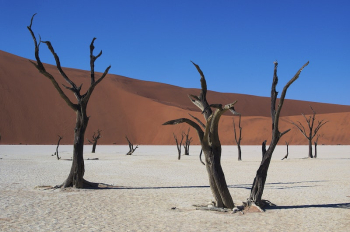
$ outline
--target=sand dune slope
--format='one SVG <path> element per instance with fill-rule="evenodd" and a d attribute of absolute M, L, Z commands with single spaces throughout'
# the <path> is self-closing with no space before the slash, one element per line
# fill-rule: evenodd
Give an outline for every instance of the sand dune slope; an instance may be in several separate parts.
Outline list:
<path fill-rule="evenodd" d="M 201 119 L 203 118 L 197 108 L 189 101 L 187 94 L 199 94 L 199 89 L 188 89 L 159 83 L 142 81 L 116 75 L 109 74 L 96 88 L 91 98 L 88 108 L 90 119 L 86 135 L 88 139 L 98 129 L 102 130 L 102 137 L 99 144 L 126 144 L 125 134 L 136 144 L 173 144 L 173 132 L 179 135 L 183 131 L 187 130 L 188 126 L 184 125 L 170 126 L 162 126 L 162 123 L 171 119 L 187 117 L 189 112 Z M 63 136 L 62 144 L 71 144 L 73 140 L 73 133 L 75 122 L 75 114 L 60 97 L 48 79 L 38 73 L 34 66 L 26 59 L 4 52 L 0 51 L 0 124 L 1 142 L 5 144 L 54 144 L 57 140 L 57 135 Z M 324 135 L 320 139 L 319 143 L 330 144 L 350 144 L 350 106 L 337 105 L 287 100 L 283 109 L 281 129 L 292 127 L 286 121 L 291 119 L 303 121 L 301 113 L 310 113 L 309 104 L 317 111 L 319 119 L 326 119 L 330 121 L 320 132 Z M 224 104 L 238 100 L 236 109 L 242 114 L 243 137 L 242 144 L 259 144 L 265 139 L 269 140 L 271 124 L 269 116 L 269 98 L 238 94 L 219 93 L 208 91 L 208 102 Z M 233 144 L 232 116 L 226 114 L 220 123 L 220 136 L 223 144 Z M 65 68 L 66 73 L 77 84 L 83 83 L 83 93 L 89 85 L 89 72 L 75 69 Z M 282 139 L 288 140 L 293 144 L 307 144 L 305 138 L 294 129 Z M 55 66 L 47 65 L 47 70 L 53 74 L 59 83 L 64 83 Z M 193 129 L 190 133 L 194 139 L 194 144 L 198 144 L 198 139 Z M 64 88 L 68 96 L 75 102 L 73 94 Z"/>

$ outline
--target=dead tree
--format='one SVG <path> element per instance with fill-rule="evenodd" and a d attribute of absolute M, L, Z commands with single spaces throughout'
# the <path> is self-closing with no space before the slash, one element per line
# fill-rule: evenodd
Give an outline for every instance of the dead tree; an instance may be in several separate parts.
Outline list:
<path fill-rule="evenodd" d="M 315 147 L 315 151 L 314 158 L 317 158 L 317 150 L 318 140 L 320 136 L 320 134 L 317 134 L 316 139 L 314 142 Z"/>
<path fill-rule="evenodd" d="M 190 128 L 188 128 L 187 134 L 185 133 L 183 133 L 185 138 L 185 141 L 183 145 L 184 149 L 184 155 L 189 155 L 189 148 L 192 141 L 192 137 L 189 137 Z"/>
<path fill-rule="evenodd" d="M 32 29 L 32 25 L 35 14 L 31 18 L 31 24 L 27 27 L 31 34 L 34 42 L 36 63 L 31 61 L 30 62 L 36 67 L 39 72 L 50 80 L 60 95 L 70 108 L 76 112 L 76 125 L 74 131 L 74 137 L 73 160 L 70 172 L 67 178 L 62 185 L 56 186 L 57 187 L 74 187 L 79 188 L 90 187 L 94 187 L 97 185 L 87 181 L 83 178 L 85 173 L 83 154 L 85 132 L 88 124 L 89 118 L 86 111 L 89 100 L 95 88 L 106 76 L 111 66 L 108 66 L 100 78 L 96 80 L 94 67 L 96 59 L 102 55 L 102 50 L 97 56 L 93 55 L 95 37 L 93 38 L 90 47 L 90 61 L 91 73 L 90 75 L 91 83 L 84 95 L 80 93 L 82 85 L 78 86 L 68 77 L 62 68 L 60 62 L 58 55 L 55 52 L 51 42 L 47 41 L 42 41 L 40 37 L 39 44 Z M 39 48 L 42 43 L 46 44 L 55 59 L 57 68 L 62 77 L 68 84 L 68 86 L 62 85 L 76 96 L 77 102 L 73 103 L 60 86 L 52 74 L 49 73 L 45 68 L 39 56 Z"/>
<path fill-rule="evenodd" d="M 286 141 L 285 144 L 286 142 L 287 151 L 286 155 L 280 160 L 288 159 L 287 158 L 289 154 L 288 148 L 289 144 L 290 143 Z"/>
<path fill-rule="evenodd" d="M 238 123 L 239 133 L 237 137 L 236 126 L 234 121 L 234 117 L 233 120 L 233 124 L 235 139 L 237 145 L 238 151 L 238 161 L 239 161 L 243 160 L 241 158 L 241 148 L 240 144 L 242 139 L 242 134 L 241 119 L 241 115 L 239 115 L 239 125 Z"/>
<path fill-rule="evenodd" d="M 178 160 L 182 159 L 181 158 L 181 148 L 184 137 L 184 135 L 182 132 L 181 137 L 182 135 L 180 143 L 179 142 L 176 135 L 173 133 L 173 134 L 176 144 L 178 152 Z"/>
<path fill-rule="evenodd" d="M 93 145 L 92 148 L 92 153 L 95 153 L 96 148 L 98 140 L 101 138 L 101 130 L 98 129 L 97 131 L 97 135 L 94 134 L 96 134 L 95 131 L 92 137 L 92 141 L 88 140 L 89 143 Z"/>
<path fill-rule="evenodd" d="M 59 157 L 58 150 L 59 145 L 61 140 L 63 137 L 62 137 L 59 135 L 58 134 L 59 139 L 57 143 L 56 152 L 51 156 L 55 156 L 55 154 L 58 160 L 62 157 Z"/>
<path fill-rule="evenodd" d="M 134 148 L 132 143 L 130 141 L 127 136 L 125 136 L 128 142 L 129 146 L 129 150 L 126 155 L 132 155 L 134 152 L 138 147 L 138 146 L 137 144 L 135 148 Z"/>
<path fill-rule="evenodd" d="M 204 116 L 206 122 L 204 132 L 202 129 L 200 121 L 197 118 L 193 117 L 197 122 L 187 118 L 183 118 L 167 121 L 162 125 L 173 125 L 181 123 L 187 123 L 197 131 L 201 144 L 202 149 L 205 156 L 206 168 L 208 174 L 210 187 L 216 202 L 215 206 L 221 208 L 234 208 L 234 204 L 225 179 L 224 173 L 221 166 L 221 145 L 218 133 L 218 127 L 220 118 L 223 113 L 229 110 L 233 113 L 236 114 L 233 107 L 236 102 L 224 106 L 221 104 L 215 104 L 209 105 L 206 99 L 207 89 L 206 81 L 204 75 L 199 66 L 192 62 L 195 66 L 201 77 L 201 92 L 199 96 L 189 95 L 190 101 L 199 108 Z M 211 108 L 216 108 L 214 113 Z"/>
<path fill-rule="evenodd" d="M 276 87 L 278 82 L 277 71 L 278 64 L 276 60 L 274 63 L 274 72 L 272 85 L 271 92 L 271 107 L 272 129 L 272 137 L 271 142 L 269 147 L 264 154 L 260 165 L 257 171 L 251 190 L 250 196 L 248 199 L 248 207 L 254 204 L 260 207 L 264 207 L 266 201 L 262 201 L 262 196 L 267 175 L 268 170 L 273 152 L 280 138 L 285 134 L 291 130 L 289 129 L 283 132 L 279 132 L 279 121 L 280 115 L 286 94 L 287 90 L 292 83 L 297 80 L 301 72 L 309 63 L 308 62 L 302 66 L 294 76 L 284 87 L 280 98 L 279 103 L 276 110 L 276 103 L 278 92 L 276 92 Z"/>
<path fill-rule="evenodd" d="M 316 126 L 314 130 L 316 115 L 316 113 L 310 105 L 310 107 L 313 113 L 313 115 L 308 118 L 303 114 L 302 114 L 307 123 L 307 129 L 302 125 L 300 121 L 297 121 L 297 123 L 295 123 L 292 121 L 289 122 L 296 127 L 304 136 L 307 140 L 308 138 L 309 146 L 309 152 L 308 156 L 309 158 L 313 158 L 312 149 L 312 141 L 313 139 L 316 135 L 321 127 L 327 123 L 329 122 L 324 120 L 318 121 Z"/>

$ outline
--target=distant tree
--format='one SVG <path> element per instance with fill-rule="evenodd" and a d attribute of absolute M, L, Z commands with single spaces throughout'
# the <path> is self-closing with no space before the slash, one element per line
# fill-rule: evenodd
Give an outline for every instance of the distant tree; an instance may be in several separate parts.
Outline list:
<path fill-rule="evenodd" d="M 91 142 L 88 138 L 88 142 L 93 145 L 92 148 L 92 153 L 96 153 L 95 152 L 98 140 L 101 138 L 101 130 L 98 129 L 97 131 L 97 135 L 96 135 L 95 131 L 92 137 L 92 141 Z"/>
<path fill-rule="evenodd" d="M 138 144 L 134 149 L 134 146 L 130 141 L 127 136 L 124 137 L 127 139 L 129 146 L 129 150 L 126 155 L 132 155 L 138 147 Z"/>
<path fill-rule="evenodd" d="M 83 155 L 84 139 L 86 129 L 88 124 L 89 118 L 86 111 L 89 100 L 95 88 L 106 76 L 111 66 L 107 67 L 101 77 L 97 80 L 95 80 L 95 72 L 94 67 L 96 59 L 102 55 L 102 50 L 97 56 L 93 55 L 95 37 L 90 44 L 90 51 L 91 83 L 85 94 L 80 93 L 82 85 L 78 87 L 66 74 L 62 69 L 58 55 L 55 52 L 53 47 L 49 41 L 39 41 L 39 44 L 32 30 L 32 25 L 35 14 L 31 18 L 31 24 L 27 27 L 31 34 L 34 41 L 36 62 L 29 61 L 37 68 L 39 72 L 50 80 L 60 95 L 70 108 L 76 112 L 76 125 L 74 131 L 74 139 L 73 160 L 70 172 L 67 178 L 62 185 L 55 186 L 57 187 L 74 187 L 78 188 L 91 187 L 95 187 L 97 184 L 86 181 L 83 177 L 85 172 Z M 55 79 L 53 75 L 46 70 L 39 56 L 39 48 L 42 43 L 46 44 L 48 48 L 54 57 L 56 62 L 56 66 L 63 79 L 70 85 L 68 86 L 63 85 L 65 88 L 73 92 L 77 100 L 77 103 L 73 103 L 62 89 Z"/>
<path fill-rule="evenodd" d="M 241 155 L 241 148 L 240 144 L 242 139 L 242 134 L 241 119 L 241 115 L 239 115 L 239 122 L 238 126 L 239 130 L 238 137 L 237 135 L 235 122 L 233 117 L 233 124 L 235 139 L 236 145 L 237 143 L 238 153 L 238 161 L 241 161 L 242 160 Z"/>
<path fill-rule="evenodd" d="M 209 105 L 206 99 L 207 89 L 206 81 L 204 75 L 199 66 L 192 62 L 195 66 L 201 77 L 201 92 L 199 96 L 189 95 L 191 102 L 197 106 L 201 111 L 206 121 L 204 132 L 202 129 L 200 121 L 196 118 L 197 123 L 192 120 L 187 118 L 183 118 L 167 121 L 162 125 L 173 125 L 181 123 L 187 123 L 197 131 L 201 144 L 202 149 L 205 156 L 206 169 L 208 174 L 210 187 L 216 202 L 214 206 L 221 208 L 234 208 L 234 204 L 225 179 L 224 173 L 221 166 L 221 145 L 218 133 L 218 126 L 221 115 L 225 112 L 229 110 L 233 113 L 236 114 L 233 107 L 236 102 L 224 106 L 221 104 L 215 104 Z M 215 108 L 217 110 L 213 113 L 211 108 Z"/>
<path fill-rule="evenodd" d="M 59 157 L 58 150 L 59 145 L 61 140 L 63 137 L 62 138 L 59 134 L 58 136 L 59 138 L 57 143 L 56 152 L 51 156 L 55 156 L 55 154 L 58 160 L 62 157 Z"/>
<path fill-rule="evenodd" d="M 182 159 L 181 158 L 181 148 L 184 137 L 184 135 L 182 132 L 181 137 L 181 141 L 179 142 L 176 135 L 173 133 L 173 136 L 177 147 L 178 153 L 178 160 Z"/>
<path fill-rule="evenodd" d="M 304 136 L 308 141 L 309 143 L 309 152 L 308 157 L 310 158 L 314 158 L 312 152 L 312 141 L 322 126 L 329 122 L 324 120 L 318 121 L 316 127 L 314 128 L 315 125 L 316 113 L 310 105 L 310 107 L 313 113 L 313 115 L 308 117 L 308 118 L 303 114 L 302 114 L 307 123 L 307 129 L 304 127 L 300 121 L 297 121 L 297 123 L 290 121 L 290 123 L 296 127 Z"/>
<path fill-rule="evenodd" d="M 286 155 L 280 160 L 288 159 L 287 158 L 289 154 L 288 148 L 289 144 L 290 143 L 286 141 L 285 144 L 286 142 L 287 151 Z"/>
<path fill-rule="evenodd" d="M 316 139 L 314 142 L 315 148 L 315 153 L 314 158 L 317 158 L 317 150 L 318 140 L 321 135 L 319 134 L 317 134 Z"/>
<path fill-rule="evenodd" d="M 276 87 L 278 82 L 277 71 L 278 64 L 276 60 L 274 63 L 274 72 L 272 85 L 271 90 L 271 107 L 272 129 L 272 137 L 270 145 L 266 151 L 266 141 L 262 146 L 263 153 L 263 157 L 260 165 L 257 171 L 251 190 L 250 196 L 247 201 L 248 206 L 255 205 L 261 208 L 268 202 L 263 200 L 262 201 L 262 196 L 269 166 L 273 152 L 280 138 L 285 134 L 291 130 L 289 129 L 283 132 L 279 132 L 279 121 L 280 115 L 286 94 L 287 90 L 292 83 L 297 80 L 301 72 L 309 63 L 308 62 L 302 66 L 294 76 L 284 87 L 280 98 L 279 103 L 276 110 L 276 103 L 278 92 L 276 92 Z"/>
<path fill-rule="evenodd" d="M 192 137 L 189 137 L 190 128 L 189 127 L 187 133 L 183 132 L 185 140 L 184 145 L 183 143 L 184 151 L 185 149 L 184 155 L 189 155 L 189 148 L 192 141 Z"/>

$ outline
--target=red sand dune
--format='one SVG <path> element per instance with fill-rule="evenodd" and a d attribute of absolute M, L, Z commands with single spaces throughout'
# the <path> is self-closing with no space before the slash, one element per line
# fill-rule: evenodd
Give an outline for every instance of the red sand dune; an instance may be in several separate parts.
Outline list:
<path fill-rule="evenodd" d="M 189 101 L 187 94 L 198 94 L 200 89 L 189 89 L 158 83 L 137 80 L 121 76 L 109 74 L 96 88 L 90 100 L 87 113 L 91 116 L 85 138 L 91 138 L 94 131 L 101 130 L 102 137 L 98 144 L 126 144 L 125 134 L 134 144 L 145 144 L 154 145 L 174 144 L 172 132 L 179 135 L 183 131 L 187 131 L 188 125 L 162 126 L 164 122 L 175 118 L 188 117 L 188 112 L 201 119 L 203 118 L 198 109 Z M 5 52 L 0 51 L 0 102 L 1 106 L 0 115 L 1 144 L 55 144 L 58 139 L 57 135 L 63 136 L 62 144 L 72 144 L 75 121 L 75 114 L 60 97 L 50 81 L 46 77 L 42 76 L 28 60 Z M 350 106 L 318 103 L 292 100 L 286 100 L 282 113 L 280 129 L 282 131 L 289 128 L 293 129 L 281 139 L 280 145 L 287 141 L 291 144 L 307 144 L 307 140 L 287 120 L 291 120 L 305 122 L 300 113 L 310 113 L 309 105 L 311 105 L 317 113 L 317 119 L 325 119 L 330 121 L 319 132 L 323 135 L 319 140 L 319 144 L 350 144 Z M 208 91 L 208 102 L 213 103 L 228 103 L 238 100 L 235 109 L 242 114 L 243 139 L 241 144 L 248 145 L 260 144 L 264 139 L 271 139 L 270 98 L 239 94 L 223 93 Z M 220 124 L 220 137 L 223 144 L 234 144 L 234 139 L 232 123 L 233 116 L 228 114 L 222 117 Z M 66 73 L 77 85 L 84 83 L 82 91 L 83 93 L 89 85 L 89 72 L 75 69 L 65 68 Z M 55 66 L 46 65 L 47 70 L 53 74 L 59 83 L 64 83 Z M 193 128 L 190 135 L 194 138 L 193 144 L 198 144 L 198 138 Z M 64 90 L 74 103 L 75 101 L 73 94 L 69 91 Z M 200 86 L 199 75 L 193 78 L 198 78 L 198 86 Z"/>

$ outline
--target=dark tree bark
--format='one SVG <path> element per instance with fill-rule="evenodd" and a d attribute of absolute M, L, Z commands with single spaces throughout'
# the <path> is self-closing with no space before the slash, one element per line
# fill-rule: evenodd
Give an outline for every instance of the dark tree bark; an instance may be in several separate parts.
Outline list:
<path fill-rule="evenodd" d="M 238 161 L 241 161 L 242 160 L 241 155 L 241 148 L 240 144 L 242 139 L 242 134 L 241 119 L 241 115 L 239 115 L 239 125 L 238 123 L 239 133 L 237 137 L 236 126 L 233 118 L 233 124 L 235 139 L 237 145 L 238 151 Z"/>
<path fill-rule="evenodd" d="M 126 138 L 128 142 L 129 146 L 129 150 L 126 155 L 132 155 L 134 152 L 138 147 L 138 145 L 134 148 L 132 143 L 130 141 L 126 135 Z"/>
<path fill-rule="evenodd" d="M 37 68 L 39 72 L 50 80 L 60 95 L 70 108 L 76 112 L 76 124 L 74 132 L 73 161 L 69 175 L 62 185 L 56 186 L 57 187 L 77 187 L 75 188 L 93 187 L 97 185 L 86 181 L 83 177 L 85 172 L 83 155 L 84 139 L 86 129 L 88 124 L 89 118 L 86 111 L 89 100 L 95 88 L 106 76 L 111 66 L 107 67 L 103 74 L 99 79 L 95 80 L 95 75 L 94 66 L 96 59 L 102 55 L 102 51 L 96 56 L 93 55 L 95 37 L 90 44 L 90 59 L 91 75 L 90 73 L 91 84 L 85 94 L 80 93 L 82 85 L 78 86 L 72 81 L 70 79 L 62 69 L 58 55 L 55 52 L 53 47 L 49 41 L 40 41 L 38 42 L 31 28 L 35 14 L 32 17 L 30 25 L 27 27 L 31 34 L 34 42 L 36 63 L 31 61 L 30 62 Z M 56 62 L 56 66 L 60 74 L 69 85 L 69 86 L 62 85 L 73 93 L 78 101 L 75 105 L 63 91 L 52 74 L 49 73 L 45 68 L 39 56 L 39 50 L 41 43 L 45 43 L 54 57 Z"/>
<path fill-rule="evenodd" d="M 218 133 L 218 126 L 221 115 L 228 110 L 236 114 L 233 107 L 236 102 L 223 106 L 220 104 L 215 104 L 209 105 L 206 99 L 207 87 L 205 78 L 199 66 L 193 63 L 201 76 L 201 92 L 199 96 L 189 95 L 190 100 L 199 108 L 200 108 L 206 121 L 205 130 L 203 131 L 197 119 L 196 120 L 199 124 L 187 118 L 182 118 L 166 122 L 162 125 L 173 125 L 181 123 L 186 123 L 193 127 L 197 131 L 201 144 L 202 150 L 205 156 L 205 160 L 209 181 L 210 187 L 216 202 L 216 207 L 234 209 L 234 204 L 225 179 L 224 173 L 221 166 L 221 145 Z M 211 108 L 216 108 L 216 110 L 213 114 Z"/>
<path fill-rule="evenodd" d="M 92 153 L 95 153 L 96 148 L 98 140 L 102 137 L 100 133 L 101 133 L 101 130 L 98 129 L 97 131 L 97 135 L 96 135 L 95 131 L 92 137 L 92 141 L 88 140 L 89 143 L 92 144 Z"/>
<path fill-rule="evenodd" d="M 57 143 L 56 152 L 51 156 L 55 156 L 55 154 L 58 160 L 62 157 L 59 157 L 58 150 L 59 145 L 61 140 L 63 137 L 62 137 L 59 135 L 58 134 L 59 139 Z"/>
<path fill-rule="evenodd" d="M 276 110 L 276 102 L 278 93 L 276 92 L 276 88 L 278 81 L 277 73 L 277 69 L 278 63 L 274 61 L 274 73 L 271 91 L 271 107 L 272 129 L 272 137 L 271 142 L 269 147 L 264 154 L 259 168 L 257 171 L 251 190 L 250 196 L 248 200 L 248 204 L 249 206 L 253 204 L 257 205 L 259 207 L 264 207 L 266 201 L 262 201 L 262 196 L 264 188 L 268 170 L 273 152 L 280 138 L 290 130 L 289 129 L 281 133 L 279 130 L 279 120 L 280 114 L 284 101 L 287 90 L 292 83 L 298 78 L 301 72 L 309 63 L 309 62 L 303 65 L 289 82 L 284 86 L 279 103 Z"/>
<path fill-rule="evenodd" d="M 308 157 L 310 158 L 314 158 L 312 152 L 312 141 L 313 139 L 316 135 L 321 127 L 327 123 L 329 122 L 324 120 L 318 121 L 316 126 L 315 129 L 313 129 L 315 124 L 316 114 L 316 113 L 310 105 L 310 107 L 313 113 L 313 115 L 308 118 L 303 114 L 302 114 L 307 123 L 307 129 L 300 123 L 302 122 L 297 121 L 297 123 L 295 123 L 292 121 L 289 122 L 296 127 L 304 136 L 307 140 L 308 139 L 309 148 L 309 152 Z"/>
<path fill-rule="evenodd" d="M 317 158 L 317 150 L 318 140 L 320 136 L 319 133 L 316 137 L 316 140 L 314 141 L 315 149 L 315 153 L 314 158 Z"/>
<path fill-rule="evenodd" d="M 187 135 L 185 132 L 184 135 L 185 141 L 183 145 L 184 149 L 184 155 L 189 155 L 189 148 L 192 141 L 192 137 L 189 137 L 190 127 L 187 132 Z"/>
<path fill-rule="evenodd" d="M 184 135 L 182 132 L 181 137 L 182 135 L 181 140 L 180 142 L 179 142 L 176 135 L 173 133 L 173 134 L 176 144 L 178 152 L 178 160 L 182 159 L 181 158 L 181 148 L 184 137 Z"/>
<path fill-rule="evenodd" d="M 289 154 L 288 147 L 289 146 L 289 142 L 286 141 L 285 144 L 286 142 L 287 152 L 286 154 L 281 160 L 287 159 Z"/>

